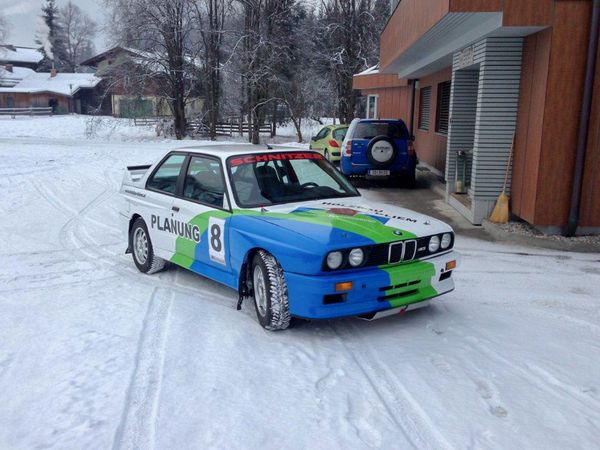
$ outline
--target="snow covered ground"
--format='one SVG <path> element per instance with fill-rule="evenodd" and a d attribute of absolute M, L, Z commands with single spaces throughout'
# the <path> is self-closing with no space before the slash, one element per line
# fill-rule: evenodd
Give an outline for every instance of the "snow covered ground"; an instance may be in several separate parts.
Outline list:
<path fill-rule="evenodd" d="M 280 334 L 260 329 L 250 302 L 238 313 L 235 292 L 175 267 L 154 276 L 141 275 L 126 254 L 117 227 L 118 187 L 126 164 L 152 162 L 165 149 L 191 144 L 153 139 L 152 134 L 126 128 L 89 139 L 68 117 L 44 119 L 0 119 L 0 449 L 90 449 L 307 448 L 532 449 L 599 448 L 600 421 L 600 255 L 526 249 L 458 237 L 458 247 L 464 258 L 453 293 L 435 300 L 430 308 L 370 323 L 356 320 L 303 323 Z"/>

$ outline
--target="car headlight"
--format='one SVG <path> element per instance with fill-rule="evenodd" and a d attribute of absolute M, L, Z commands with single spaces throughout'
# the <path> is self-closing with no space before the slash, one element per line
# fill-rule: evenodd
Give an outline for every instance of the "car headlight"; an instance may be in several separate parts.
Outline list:
<path fill-rule="evenodd" d="M 432 236 L 429 241 L 428 248 L 428 249 L 430 253 L 434 253 L 439 249 L 440 245 L 440 240 L 438 236 Z"/>
<path fill-rule="evenodd" d="M 442 249 L 446 249 L 450 246 L 452 239 L 452 237 L 450 233 L 446 233 L 442 235 L 442 237 L 440 245 Z"/>
<path fill-rule="evenodd" d="M 327 264 L 328 267 L 333 270 L 337 269 L 341 266 L 343 261 L 343 257 L 342 253 L 338 251 L 334 251 L 334 252 L 329 253 L 326 260 Z"/>
<path fill-rule="evenodd" d="M 354 248 L 356 249 L 351 250 L 349 254 L 349 262 L 351 266 L 356 267 L 361 265 L 364 259 L 364 254 L 363 250 L 359 248 Z"/>

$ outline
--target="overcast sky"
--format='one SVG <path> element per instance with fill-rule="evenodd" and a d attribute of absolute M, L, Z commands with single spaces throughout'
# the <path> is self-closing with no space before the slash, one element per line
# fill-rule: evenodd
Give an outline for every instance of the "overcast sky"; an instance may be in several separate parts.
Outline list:
<path fill-rule="evenodd" d="M 10 27 L 7 43 L 22 46 L 35 46 L 35 35 L 41 20 L 41 7 L 45 0 L 0 0 L 0 10 L 6 18 Z M 103 0 L 72 0 L 72 2 L 78 6 L 95 20 L 99 26 L 104 22 L 104 12 Z M 95 43 L 97 51 L 101 51 L 105 49 L 105 43 L 101 32 L 95 39 Z M 57 0 L 57 4 L 59 8 L 66 4 L 69 0 Z"/>

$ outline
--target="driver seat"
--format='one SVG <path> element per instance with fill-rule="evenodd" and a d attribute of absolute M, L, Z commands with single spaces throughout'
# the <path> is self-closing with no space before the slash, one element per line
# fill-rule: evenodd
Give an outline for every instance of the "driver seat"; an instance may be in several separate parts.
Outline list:
<path fill-rule="evenodd" d="M 283 186 L 277 174 L 277 172 L 272 166 L 263 165 L 265 166 L 256 167 L 256 176 L 262 196 L 270 200 L 280 196 L 283 194 Z"/>

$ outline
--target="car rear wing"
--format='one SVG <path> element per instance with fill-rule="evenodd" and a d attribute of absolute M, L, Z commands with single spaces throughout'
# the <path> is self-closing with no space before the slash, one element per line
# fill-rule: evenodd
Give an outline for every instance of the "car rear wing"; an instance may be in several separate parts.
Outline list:
<path fill-rule="evenodd" d="M 127 170 L 125 174 L 124 184 L 135 183 L 142 179 L 145 174 L 152 165 L 136 165 L 134 166 L 127 166 Z"/>

